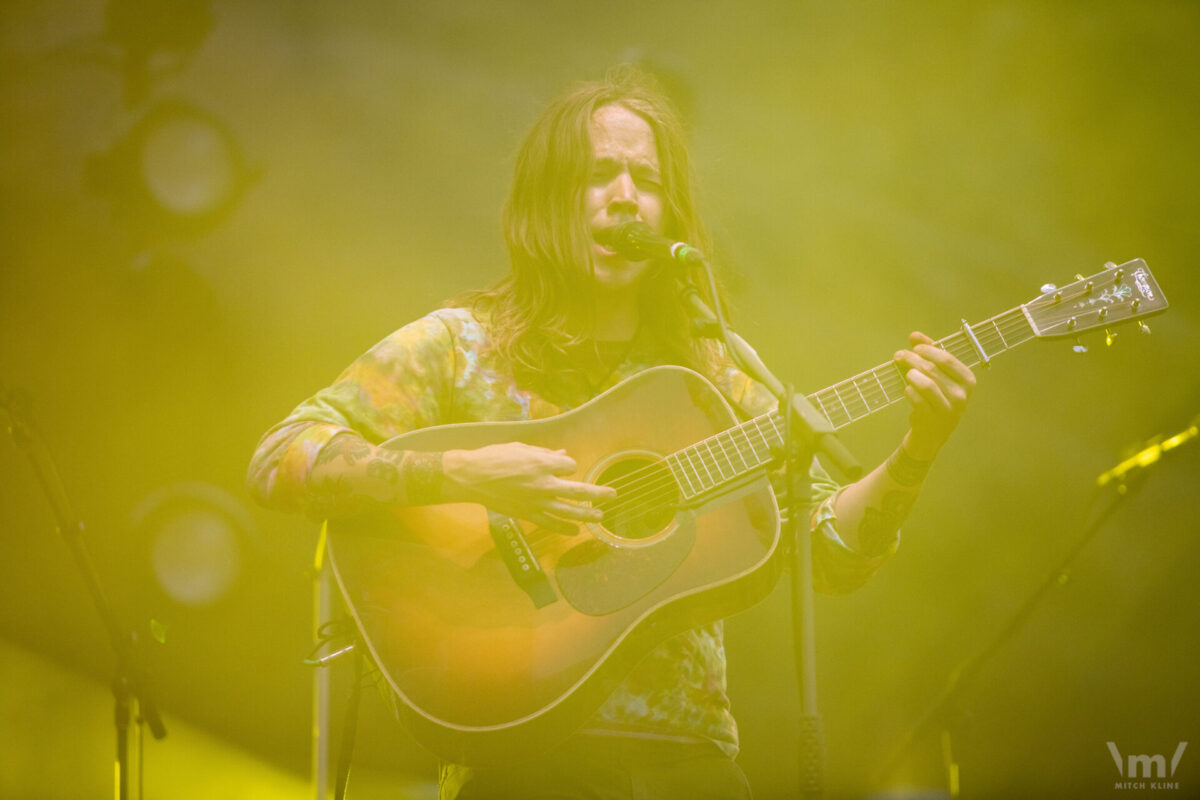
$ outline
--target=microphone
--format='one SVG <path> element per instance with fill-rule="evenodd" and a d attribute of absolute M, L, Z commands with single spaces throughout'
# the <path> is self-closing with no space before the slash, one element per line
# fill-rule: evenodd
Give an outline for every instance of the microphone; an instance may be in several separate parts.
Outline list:
<path fill-rule="evenodd" d="M 1128 473 L 1147 468 L 1158 461 L 1164 454 L 1200 436 L 1200 414 L 1189 423 L 1189 426 L 1178 433 L 1165 439 L 1161 436 L 1156 436 L 1149 440 L 1140 451 L 1099 476 L 1096 481 L 1096 486 L 1103 486 L 1112 481 L 1124 482 Z"/>
<path fill-rule="evenodd" d="M 685 265 L 701 263 L 705 260 L 701 252 L 683 242 L 676 241 L 655 232 L 644 222 L 636 221 L 621 224 L 595 232 L 596 241 L 631 261 L 642 261 L 650 258 L 676 261 Z"/>

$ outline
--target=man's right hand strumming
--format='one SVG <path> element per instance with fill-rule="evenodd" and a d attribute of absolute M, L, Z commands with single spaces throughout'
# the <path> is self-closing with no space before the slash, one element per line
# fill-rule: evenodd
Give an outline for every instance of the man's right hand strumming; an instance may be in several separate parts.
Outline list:
<path fill-rule="evenodd" d="M 561 477 L 576 472 L 577 463 L 565 452 L 510 441 L 473 450 L 450 450 L 443 454 L 442 502 L 473 502 L 482 504 L 495 511 L 532 522 L 547 529 L 568 535 L 576 533 L 575 523 L 600 521 L 601 510 L 585 505 L 615 498 L 617 492 L 609 487 L 568 480 Z"/>

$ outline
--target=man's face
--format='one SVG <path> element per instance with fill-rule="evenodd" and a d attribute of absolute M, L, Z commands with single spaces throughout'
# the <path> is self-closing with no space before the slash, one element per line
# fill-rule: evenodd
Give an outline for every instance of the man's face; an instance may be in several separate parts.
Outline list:
<path fill-rule="evenodd" d="M 664 202 L 656 143 L 652 128 L 643 118 L 620 105 L 606 105 L 596 110 L 590 123 L 594 163 L 584 194 L 584 214 L 593 233 L 628 221 L 641 221 L 657 232 L 663 232 Z M 630 262 L 598 243 L 593 242 L 592 249 L 595 278 L 599 289 L 617 291 L 635 287 L 648 266 L 648 262 Z"/>

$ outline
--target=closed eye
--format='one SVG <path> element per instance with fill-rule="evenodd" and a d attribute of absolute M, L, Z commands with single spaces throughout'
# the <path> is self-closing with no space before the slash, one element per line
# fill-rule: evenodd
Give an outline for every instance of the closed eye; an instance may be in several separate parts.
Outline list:
<path fill-rule="evenodd" d="M 660 190 L 662 186 L 660 177 L 655 173 L 644 173 L 636 174 L 635 172 L 634 178 L 636 185 L 640 188 L 648 190 Z"/>

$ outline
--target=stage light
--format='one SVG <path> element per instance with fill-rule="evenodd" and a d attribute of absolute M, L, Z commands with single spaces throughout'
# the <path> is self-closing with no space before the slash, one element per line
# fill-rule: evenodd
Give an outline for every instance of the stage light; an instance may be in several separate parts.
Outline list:
<path fill-rule="evenodd" d="M 192 235 L 210 231 L 231 213 L 250 184 L 257 178 L 257 172 L 247 166 L 236 140 L 226 124 L 208 112 L 180 100 L 166 100 L 154 105 L 108 151 L 91 155 L 87 167 L 88 182 L 94 190 L 113 197 L 118 211 L 135 218 L 135 225 L 143 226 L 146 234 Z"/>
<path fill-rule="evenodd" d="M 149 94 L 153 83 L 163 76 L 181 71 L 212 29 L 214 20 L 209 0 L 108 0 L 104 15 L 105 27 L 102 40 L 115 45 L 119 53 L 113 66 L 121 70 L 125 84 L 125 104 L 131 107 L 142 104 Z"/>
<path fill-rule="evenodd" d="M 226 491 L 212 485 L 200 483 L 180 483 L 154 492 L 138 504 L 133 513 L 133 529 L 148 547 L 150 562 L 155 580 L 171 599 L 185 606 L 211 606 L 231 590 L 241 571 L 245 553 L 255 534 L 252 518 L 241 503 Z"/>

